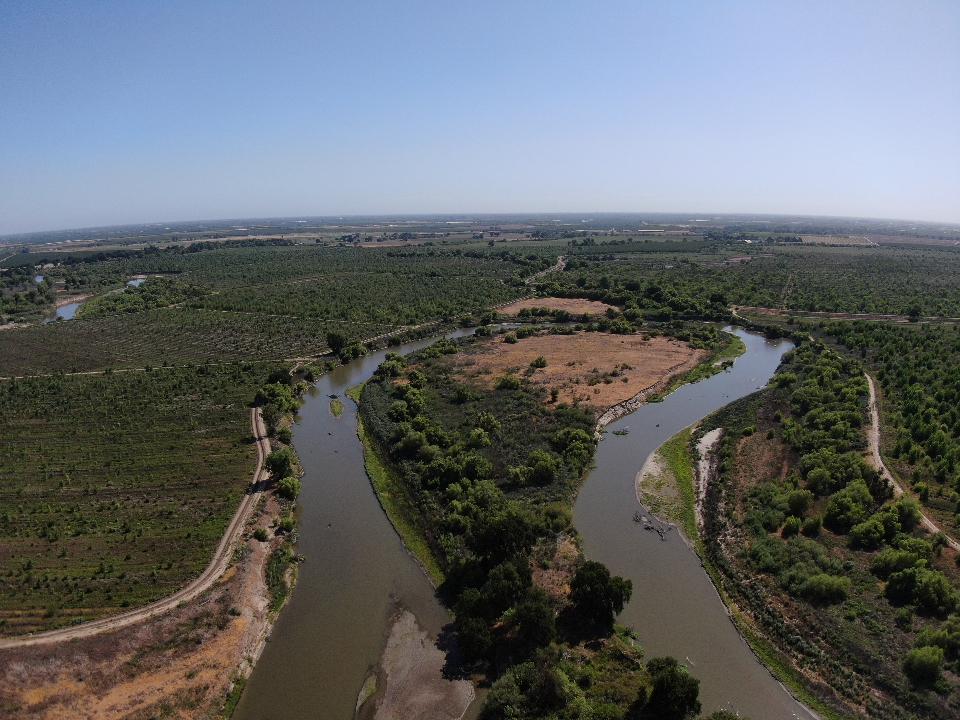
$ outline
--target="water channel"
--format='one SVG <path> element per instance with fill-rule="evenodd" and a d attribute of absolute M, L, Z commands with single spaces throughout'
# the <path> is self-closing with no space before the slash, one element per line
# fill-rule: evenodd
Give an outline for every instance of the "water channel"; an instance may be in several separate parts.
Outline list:
<path fill-rule="evenodd" d="M 383 350 L 336 369 L 320 378 L 301 410 L 293 438 L 305 472 L 300 500 L 300 552 L 306 557 L 297 584 L 248 683 L 234 717 L 238 720 L 316 719 L 351 720 L 359 688 L 383 651 L 390 618 L 398 604 L 412 611 L 426 630 L 436 634 L 450 617 L 435 598 L 429 581 L 405 550 L 378 503 L 364 470 L 362 452 L 356 433 L 356 408 L 347 400 L 341 418 L 333 416 L 328 399 L 368 379 L 386 356 Z M 586 554 L 633 581 L 634 595 L 619 621 L 636 629 L 648 656 L 671 654 L 685 661 L 700 680 L 704 715 L 723 706 L 759 720 L 813 717 L 759 663 L 735 629 L 696 555 L 675 533 L 664 542 L 632 521 L 637 505 L 633 479 L 649 453 L 681 429 L 730 402 L 766 384 L 791 344 L 738 330 L 748 349 L 730 370 L 696 384 L 684 386 L 660 403 L 646 405 L 607 429 L 631 428 L 627 436 L 607 434 L 597 450 L 596 466 L 587 477 L 575 506 L 575 523 L 584 540 Z M 394 349 L 406 354 L 433 342 L 430 338 Z"/>

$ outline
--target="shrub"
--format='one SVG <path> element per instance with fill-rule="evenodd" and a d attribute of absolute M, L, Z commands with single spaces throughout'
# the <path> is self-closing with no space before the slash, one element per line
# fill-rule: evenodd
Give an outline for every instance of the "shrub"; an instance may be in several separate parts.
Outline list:
<path fill-rule="evenodd" d="M 885 590 L 885 594 L 890 601 L 898 604 L 915 603 L 919 611 L 932 615 L 943 616 L 956 609 L 960 597 L 949 581 L 941 572 L 927 568 L 924 564 L 920 564 L 895 572 L 889 576 Z"/>
<path fill-rule="evenodd" d="M 515 390 L 519 389 L 521 384 L 519 378 L 511 374 L 503 375 L 497 382 L 495 387 L 499 390 Z"/>
<path fill-rule="evenodd" d="M 832 604 L 843 601 L 846 597 L 850 584 L 850 579 L 823 573 L 817 573 L 807 578 L 800 586 L 798 593 L 813 604 L 822 605 Z"/>
<path fill-rule="evenodd" d="M 824 523 L 831 529 L 837 532 L 846 533 L 855 525 L 862 522 L 866 519 L 873 501 L 866 483 L 861 480 L 853 482 L 845 488 L 835 493 L 829 500 L 824 517 Z"/>
<path fill-rule="evenodd" d="M 289 448 L 284 448 L 274 451 L 269 454 L 266 460 L 266 466 L 270 473 L 275 477 L 283 477 L 290 474 L 294 468 L 295 458 L 293 451 Z"/>
<path fill-rule="evenodd" d="M 289 445 L 292 441 L 292 430 L 288 427 L 282 427 L 277 430 L 277 438 L 285 444 Z"/>
<path fill-rule="evenodd" d="M 795 516 L 789 516 L 786 520 L 781 530 L 782 537 L 787 538 L 797 535 L 800 531 L 801 527 L 801 520 Z"/>
<path fill-rule="evenodd" d="M 278 491 L 281 496 L 290 500 L 294 500 L 299 494 L 301 490 L 301 481 L 296 476 L 289 475 L 282 478 L 278 484 Z"/>
<path fill-rule="evenodd" d="M 914 600 L 920 610 L 930 615 L 943 616 L 956 609 L 959 601 L 957 590 L 953 587 L 948 578 L 938 571 L 924 569 L 918 575 L 914 595 Z"/>
<path fill-rule="evenodd" d="M 946 659 L 953 661 L 960 659 L 960 616 L 951 616 L 939 629 L 925 628 L 917 636 L 916 643 L 917 647 L 928 646 L 934 646 L 942 649 Z"/>
<path fill-rule="evenodd" d="M 253 537 L 257 540 L 261 542 L 265 542 L 268 538 L 267 530 L 261 527 L 256 529 L 253 534 Z"/>
<path fill-rule="evenodd" d="M 880 552 L 874 559 L 871 565 L 871 571 L 878 577 L 882 579 L 888 578 L 892 573 L 904 570 L 912 567 L 917 564 L 918 560 L 916 555 L 908 551 L 891 548 L 887 548 Z"/>
<path fill-rule="evenodd" d="M 559 477 L 560 467 L 559 459 L 553 454 L 547 451 L 541 450 L 535 450 L 528 456 L 528 464 L 530 467 L 530 481 L 537 485 L 544 486 L 556 482 Z"/>
<path fill-rule="evenodd" d="M 811 517 L 804 520 L 801 528 L 801 532 L 804 536 L 811 537 L 815 537 L 819 534 L 822 524 L 822 519 L 818 514 L 817 516 Z"/>
<path fill-rule="evenodd" d="M 940 670 L 944 657 L 944 652 L 941 648 L 932 646 L 925 646 L 911 650 L 903 661 L 903 669 L 910 681 L 917 687 L 926 687 L 934 684 L 940 678 Z"/>
<path fill-rule="evenodd" d="M 807 510 L 811 507 L 814 498 L 813 493 L 805 489 L 795 489 L 788 494 L 786 500 L 790 514 L 799 518 L 803 516 Z"/>
<path fill-rule="evenodd" d="M 540 369 L 547 367 L 547 361 L 543 356 L 539 356 L 529 364 L 531 368 Z"/>

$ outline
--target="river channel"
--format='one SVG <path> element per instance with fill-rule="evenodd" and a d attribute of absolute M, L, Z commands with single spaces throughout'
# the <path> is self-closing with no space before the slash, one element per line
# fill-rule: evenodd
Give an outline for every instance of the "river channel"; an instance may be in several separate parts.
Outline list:
<path fill-rule="evenodd" d="M 250 679 L 234 716 L 238 720 L 352 719 L 360 686 L 381 657 L 390 619 L 399 604 L 412 611 L 426 631 L 436 634 L 450 619 L 420 567 L 409 556 L 380 507 L 364 470 L 362 450 L 356 435 L 356 408 L 348 399 L 341 417 L 333 416 L 328 399 L 368 379 L 387 354 L 382 350 L 321 376 L 301 410 L 293 439 L 305 472 L 299 503 L 299 550 L 305 557 L 296 586 Z M 648 657 L 671 654 L 686 662 L 700 682 L 704 715 L 723 706 L 759 720 L 815 717 L 788 694 L 759 662 L 737 632 L 695 553 L 673 532 L 664 541 L 632 521 L 637 505 L 633 479 L 648 455 L 672 435 L 724 405 L 765 385 L 792 344 L 736 329 L 748 350 L 727 372 L 677 390 L 660 403 L 647 404 L 606 428 L 610 431 L 629 427 L 629 435 L 606 434 L 576 503 L 574 521 L 583 538 L 586 554 L 633 581 L 633 597 L 618 621 L 636 629 Z M 412 352 L 434 341 L 430 338 L 393 349 L 402 353 Z"/>

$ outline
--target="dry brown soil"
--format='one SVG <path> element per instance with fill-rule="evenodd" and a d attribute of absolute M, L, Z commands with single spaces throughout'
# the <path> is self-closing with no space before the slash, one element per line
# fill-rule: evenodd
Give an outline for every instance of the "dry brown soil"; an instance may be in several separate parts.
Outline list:
<path fill-rule="evenodd" d="M 558 390 L 557 402 L 584 405 L 601 411 L 623 402 L 670 377 L 691 370 L 707 353 L 670 338 L 588 332 L 569 335 L 539 335 L 521 339 L 511 345 L 500 336 L 478 344 L 452 357 L 458 376 L 467 383 L 491 388 L 504 374 L 513 373 L 549 390 L 554 388 Z M 532 369 L 529 364 L 541 356 L 547 361 L 546 368 Z"/>
<path fill-rule="evenodd" d="M 544 308 L 550 310 L 563 310 L 575 315 L 602 315 L 613 307 L 603 302 L 577 298 L 562 298 L 548 297 L 546 298 L 529 298 L 515 302 L 500 308 L 498 312 L 504 315 L 515 316 L 525 309 Z"/>

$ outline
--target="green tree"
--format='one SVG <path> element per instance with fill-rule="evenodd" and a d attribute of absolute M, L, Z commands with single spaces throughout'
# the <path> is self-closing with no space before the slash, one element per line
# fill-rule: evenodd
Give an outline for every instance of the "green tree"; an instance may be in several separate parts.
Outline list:
<path fill-rule="evenodd" d="M 652 687 L 642 716 L 662 720 L 685 720 L 698 714 L 701 708 L 699 700 L 699 680 L 691 676 L 685 667 L 681 666 L 675 658 L 669 657 L 651 659 L 646 665 L 652 681 Z"/>
<path fill-rule="evenodd" d="M 270 453 L 266 460 L 266 467 L 273 477 L 284 477 L 291 474 L 294 464 L 294 456 L 293 451 L 289 448 L 281 448 Z"/>
<path fill-rule="evenodd" d="M 347 345 L 347 337 L 342 333 L 335 331 L 331 331 L 326 334 L 327 344 L 333 354 L 339 355 Z"/>
<path fill-rule="evenodd" d="M 525 599 L 517 605 L 515 616 L 517 628 L 517 637 L 521 652 L 525 654 L 536 648 L 548 645 L 556 639 L 556 618 L 552 602 L 545 592 L 538 588 L 533 588 L 527 595 Z"/>
<path fill-rule="evenodd" d="M 596 561 L 586 561 L 577 570 L 571 582 L 570 598 L 576 615 L 608 631 L 612 629 L 615 617 L 620 613 L 632 594 L 632 581 L 616 576 L 612 576 L 606 566 Z"/>

